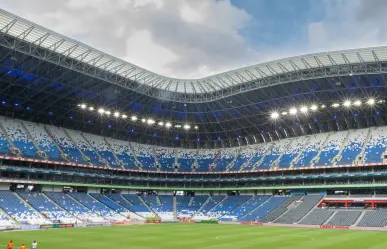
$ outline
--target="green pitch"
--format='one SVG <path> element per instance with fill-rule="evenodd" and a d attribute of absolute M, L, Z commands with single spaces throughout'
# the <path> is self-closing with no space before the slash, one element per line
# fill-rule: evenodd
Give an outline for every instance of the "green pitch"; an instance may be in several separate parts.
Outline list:
<path fill-rule="evenodd" d="M 8 241 L 13 239 L 17 249 L 19 248 L 21 243 L 26 243 L 29 249 L 32 241 L 37 240 L 39 245 L 37 249 L 128 249 L 211 249 L 240 249 L 260 248 L 275 249 L 314 249 L 319 248 L 336 249 L 387 249 L 387 232 L 355 231 L 312 229 L 261 227 L 234 225 L 192 224 L 158 224 L 156 225 L 144 225 L 121 227 L 104 227 L 49 230 L 18 232 L 0 232 L 0 239 L 4 249 Z"/>

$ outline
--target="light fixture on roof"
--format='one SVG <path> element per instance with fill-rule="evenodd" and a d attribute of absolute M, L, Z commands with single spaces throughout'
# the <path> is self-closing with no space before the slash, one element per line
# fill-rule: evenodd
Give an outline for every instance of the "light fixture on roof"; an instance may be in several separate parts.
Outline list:
<path fill-rule="evenodd" d="M 183 127 L 179 124 L 175 125 L 175 128 L 179 128 Z"/>
<path fill-rule="evenodd" d="M 322 110 L 323 109 L 327 106 L 323 104 L 324 105 L 321 105 Z"/>
<path fill-rule="evenodd" d="M 103 114 L 105 113 L 105 110 L 103 108 L 99 108 L 101 109 L 98 109 L 98 113 Z"/>
<path fill-rule="evenodd" d="M 114 117 L 118 118 L 120 115 L 120 113 L 119 112 L 115 112 L 114 115 Z"/>
<path fill-rule="evenodd" d="M 142 123 L 145 123 L 146 121 L 145 117 L 144 119 L 143 117 L 141 120 Z"/>
<path fill-rule="evenodd" d="M 343 106 L 348 107 L 352 106 L 351 105 L 351 102 L 349 100 L 345 100 L 347 101 L 344 101 Z"/>
<path fill-rule="evenodd" d="M 337 103 L 333 103 L 335 104 L 332 104 L 332 107 L 336 108 L 340 106 L 341 105 Z"/>
<path fill-rule="evenodd" d="M 109 116 L 111 113 L 110 111 L 105 111 L 105 114 Z"/>
<path fill-rule="evenodd" d="M 152 119 L 148 119 L 147 122 L 147 124 L 151 125 L 155 123 L 156 122 Z"/>
<path fill-rule="evenodd" d="M 163 126 L 165 124 L 163 122 L 159 122 L 158 124 L 159 126 Z"/>
<path fill-rule="evenodd" d="M 372 98 L 368 100 L 367 103 L 369 105 L 374 105 L 375 103 L 375 99 Z"/>
<path fill-rule="evenodd" d="M 354 106 L 361 106 L 362 102 L 360 100 L 356 100 L 355 102 L 354 100 Z"/>
<path fill-rule="evenodd" d="M 173 125 L 169 122 L 168 122 L 165 124 L 166 128 L 169 128 Z"/>
<path fill-rule="evenodd" d="M 306 113 L 308 112 L 308 108 L 306 106 L 302 106 L 300 109 L 300 112 L 305 114 Z"/>
<path fill-rule="evenodd" d="M 274 119 L 278 119 L 279 117 L 279 113 L 278 112 L 275 112 L 271 113 L 271 118 Z"/>
<path fill-rule="evenodd" d="M 296 115 L 297 113 L 297 109 L 295 108 L 291 108 L 289 111 L 290 114 L 292 115 Z"/>
<path fill-rule="evenodd" d="M 138 117 L 137 119 L 137 116 L 131 116 L 131 120 L 133 121 L 137 121 Z"/>
<path fill-rule="evenodd" d="M 191 128 L 190 125 L 186 124 L 182 127 L 186 130 L 189 130 Z"/>
<path fill-rule="evenodd" d="M 121 116 L 123 119 L 126 119 L 128 116 L 124 114 Z"/>
<path fill-rule="evenodd" d="M 312 104 L 310 108 L 312 111 L 316 111 L 318 109 L 317 105 L 313 104 L 313 106 Z"/>
<path fill-rule="evenodd" d="M 90 112 L 91 111 L 94 111 L 94 107 L 90 106 L 92 107 L 89 107 Z"/>
<path fill-rule="evenodd" d="M 87 105 L 86 107 L 86 104 L 81 103 L 83 104 L 80 105 L 81 109 L 86 109 Z"/>
<path fill-rule="evenodd" d="M 199 127 L 196 125 L 194 127 L 195 130 L 198 130 Z"/>
<path fill-rule="evenodd" d="M 285 111 L 281 113 L 283 116 L 289 115 L 287 114 L 289 113 Z"/>

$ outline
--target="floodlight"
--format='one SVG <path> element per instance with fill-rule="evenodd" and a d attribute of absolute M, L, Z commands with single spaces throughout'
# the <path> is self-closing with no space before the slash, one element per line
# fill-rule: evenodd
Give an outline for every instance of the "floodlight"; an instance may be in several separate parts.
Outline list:
<path fill-rule="evenodd" d="M 354 103 L 354 106 L 361 106 L 362 102 L 360 100 L 356 100 Z"/>
<path fill-rule="evenodd" d="M 345 100 L 347 101 L 344 101 L 343 106 L 348 107 L 352 106 L 351 105 L 351 102 L 349 100 Z"/>
<path fill-rule="evenodd" d="M 86 109 L 87 105 L 86 107 L 86 104 L 82 104 L 80 105 L 81 109 Z"/>
<path fill-rule="evenodd" d="M 186 124 L 182 127 L 186 130 L 189 130 L 191 128 L 190 125 Z"/>
<path fill-rule="evenodd" d="M 98 113 L 103 114 L 105 113 L 105 110 L 103 108 L 99 108 L 101 109 L 98 109 Z"/>
<path fill-rule="evenodd" d="M 141 123 L 145 123 L 146 121 L 146 119 L 144 118 L 140 120 L 143 122 Z"/>
<path fill-rule="evenodd" d="M 312 111 L 316 111 L 318 109 L 317 105 L 313 104 L 310 108 Z"/>
<path fill-rule="evenodd" d="M 300 108 L 300 112 L 305 113 L 307 113 L 308 109 L 306 106 L 303 106 Z"/>
<path fill-rule="evenodd" d="M 332 104 L 332 107 L 336 108 L 340 106 L 341 105 L 337 103 L 333 103 L 335 104 Z"/>
<path fill-rule="evenodd" d="M 194 126 L 194 127 L 196 131 L 199 127 L 197 125 Z"/>
<path fill-rule="evenodd" d="M 94 107 L 89 107 L 90 112 L 91 111 L 94 111 Z"/>
<path fill-rule="evenodd" d="M 118 118 L 120 115 L 120 113 L 119 112 L 115 112 L 114 115 L 114 117 Z"/>
<path fill-rule="evenodd" d="M 289 113 L 293 115 L 297 114 L 297 109 L 295 108 L 291 108 L 289 111 Z"/>
<path fill-rule="evenodd" d="M 155 123 L 156 122 L 152 119 L 148 119 L 147 122 L 147 124 L 151 125 Z"/>
<path fill-rule="evenodd" d="M 282 112 L 281 114 L 284 116 L 285 116 L 289 113 L 287 112 Z"/>
<path fill-rule="evenodd" d="M 327 105 L 321 105 L 321 107 L 323 110 L 326 106 Z"/>
<path fill-rule="evenodd" d="M 374 105 L 375 103 L 375 99 L 372 98 L 368 100 L 367 103 L 369 105 Z"/>
<path fill-rule="evenodd" d="M 109 111 L 105 111 L 106 116 L 107 115 L 110 115 L 112 113 Z"/>
<path fill-rule="evenodd" d="M 137 121 L 138 118 L 135 116 L 131 116 L 131 120 L 133 121 Z"/>
<path fill-rule="evenodd" d="M 159 122 L 158 124 L 159 126 L 163 126 L 165 124 L 163 122 Z"/>
<path fill-rule="evenodd" d="M 278 112 L 275 112 L 271 113 L 271 118 L 274 119 L 280 118 L 279 117 L 279 113 Z"/>
<path fill-rule="evenodd" d="M 179 125 L 175 125 L 175 128 L 181 128 L 182 126 L 178 124 Z"/>
<path fill-rule="evenodd" d="M 165 124 L 166 128 L 169 128 L 173 125 L 169 122 L 168 122 Z"/>
<path fill-rule="evenodd" d="M 121 116 L 123 119 L 126 119 L 128 116 L 124 114 Z"/>

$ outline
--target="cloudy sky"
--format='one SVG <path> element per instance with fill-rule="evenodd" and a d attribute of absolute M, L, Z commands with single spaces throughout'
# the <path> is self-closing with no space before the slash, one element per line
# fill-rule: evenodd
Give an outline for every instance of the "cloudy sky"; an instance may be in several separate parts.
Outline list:
<path fill-rule="evenodd" d="M 313 52 L 383 45 L 387 45 L 387 1 L 383 0 L 246 0 L 63 0 L 59 1 L 49 0 L 0 0 L 1 8 L 123 59 L 129 62 L 166 76 L 185 78 L 198 78 L 236 68 L 270 60 Z"/>

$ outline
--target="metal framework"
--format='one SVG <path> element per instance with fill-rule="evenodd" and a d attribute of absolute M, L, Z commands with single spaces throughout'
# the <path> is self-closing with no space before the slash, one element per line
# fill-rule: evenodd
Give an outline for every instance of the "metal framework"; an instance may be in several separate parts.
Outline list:
<path fill-rule="evenodd" d="M 239 69 L 199 79 L 181 79 L 171 78 L 159 75 L 92 48 L 84 44 L 61 35 L 3 10 L 0 10 L 0 46 L 17 51 L 54 64 L 125 88 L 132 91 L 158 99 L 184 103 L 202 103 L 214 101 L 238 94 L 275 85 L 315 79 L 372 74 L 379 74 L 387 72 L 387 46 L 381 47 L 319 53 L 282 59 Z"/>

